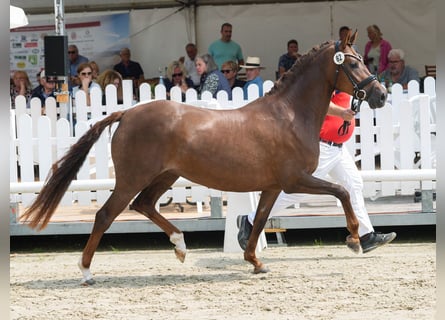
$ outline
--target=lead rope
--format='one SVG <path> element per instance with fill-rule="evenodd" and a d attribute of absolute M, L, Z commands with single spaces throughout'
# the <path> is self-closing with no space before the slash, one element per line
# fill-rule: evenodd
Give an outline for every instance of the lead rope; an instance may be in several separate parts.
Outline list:
<path fill-rule="evenodd" d="M 355 114 L 359 112 L 360 112 L 360 107 L 363 100 L 352 97 L 351 102 L 351 110 L 354 111 Z M 344 120 L 343 124 L 339 127 L 337 132 L 341 137 L 349 132 L 350 121 Z"/>

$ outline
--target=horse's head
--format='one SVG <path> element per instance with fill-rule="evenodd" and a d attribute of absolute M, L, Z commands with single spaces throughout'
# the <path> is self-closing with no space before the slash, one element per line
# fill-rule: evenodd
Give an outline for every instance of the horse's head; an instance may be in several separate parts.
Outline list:
<path fill-rule="evenodd" d="M 350 94 L 359 101 L 366 100 L 371 108 L 379 108 L 384 106 L 387 96 L 387 91 L 377 80 L 376 76 L 371 74 L 365 65 L 361 56 L 353 48 L 357 35 L 357 30 L 352 35 L 350 31 L 344 40 L 335 43 L 335 53 L 333 59 L 333 61 L 336 66 L 336 76 L 334 86 L 334 88 Z"/>

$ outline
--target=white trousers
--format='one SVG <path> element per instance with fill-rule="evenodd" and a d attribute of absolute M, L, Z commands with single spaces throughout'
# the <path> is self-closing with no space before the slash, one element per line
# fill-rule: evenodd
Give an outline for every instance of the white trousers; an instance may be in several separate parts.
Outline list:
<path fill-rule="evenodd" d="M 374 230 L 367 212 L 362 191 L 363 187 L 363 181 L 356 165 L 351 155 L 345 147 L 340 148 L 335 146 L 331 146 L 320 141 L 320 153 L 318 166 L 312 175 L 321 179 L 326 179 L 328 175 L 338 184 L 343 186 L 350 194 L 351 203 L 359 223 L 359 237 Z M 271 210 L 269 217 L 276 215 L 284 209 L 292 205 L 299 203 L 304 196 L 303 194 L 286 194 L 282 190 Z M 249 221 L 253 224 L 255 212 L 251 212 L 248 217 Z"/>

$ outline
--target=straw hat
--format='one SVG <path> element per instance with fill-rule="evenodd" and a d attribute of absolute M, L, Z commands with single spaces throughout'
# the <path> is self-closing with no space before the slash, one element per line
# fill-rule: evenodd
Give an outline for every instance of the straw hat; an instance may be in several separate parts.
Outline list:
<path fill-rule="evenodd" d="M 266 68 L 261 66 L 261 62 L 259 57 L 252 57 L 248 56 L 245 65 L 240 65 L 241 68 L 252 69 L 257 68 L 261 69 L 265 69 Z"/>

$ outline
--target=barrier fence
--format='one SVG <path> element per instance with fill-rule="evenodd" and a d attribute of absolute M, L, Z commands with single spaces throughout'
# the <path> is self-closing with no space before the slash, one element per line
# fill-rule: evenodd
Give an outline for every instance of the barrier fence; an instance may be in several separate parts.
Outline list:
<path fill-rule="evenodd" d="M 436 137 L 435 100 L 435 78 L 425 78 L 425 93 L 420 94 L 418 82 L 411 81 L 406 92 L 399 84 L 392 85 L 392 92 L 385 107 L 372 111 L 366 102 L 363 103 L 358 117 L 359 121 L 352 138 L 345 145 L 355 157 L 364 178 L 364 195 L 371 198 L 396 195 L 411 195 L 420 190 L 430 191 L 435 189 L 436 174 L 435 141 Z M 149 84 L 141 84 L 140 89 L 140 102 L 133 101 L 131 81 L 123 80 L 124 94 L 123 104 L 117 104 L 115 87 L 111 85 L 106 88 L 107 104 L 102 106 L 102 92 L 98 89 L 91 89 L 91 107 L 86 106 L 86 98 L 82 90 L 78 92 L 72 105 L 56 106 L 56 102 L 52 97 L 46 100 L 45 115 L 41 114 L 40 99 L 32 99 L 28 109 L 24 97 L 19 96 L 16 100 L 16 109 L 10 111 L 10 203 L 20 203 L 26 207 L 31 203 L 42 186 L 52 163 L 62 156 L 68 149 L 83 133 L 87 131 L 92 123 L 117 110 L 128 109 L 138 104 L 167 98 L 164 85 L 156 85 L 153 96 Z M 60 206 L 71 206 L 72 204 L 89 205 L 93 202 L 100 205 L 105 202 L 114 186 L 114 173 L 110 153 L 110 138 L 118 124 L 114 124 L 110 131 L 105 130 L 99 140 L 91 150 L 88 157 L 61 202 Z M 184 102 L 198 107 L 224 109 L 239 108 L 258 97 L 258 88 L 250 85 L 248 99 L 244 101 L 242 88 L 234 88 L 232 100 L 228 100 L 226 92 L 219 92 L 215 100 L 209 92 L 204 92 L 200 98 L 195 90 L 189 89 L 186 93 Z M 221 197 L 221 191 L 208 189 L 181 178 L 160 198 L 160 203 L 166 203 L 170 197 L 174 203 L 185 203 L 187 199 L 200 204 L 214 197 Z M 170 93 L 170 99 L 181 102 L 182 96 L 179 88 L 174 87 Z M 251 193 L 244 198 L 252 209 L 256 206 Z M 230 203 L 232 197 L 228 196 L 227 200 L 233 210 L 238 211 L 239 200 Z M 267 92 L 273 85 L 273 81 L 265 81 L 263 91 Z M 198 211 L 203 209 L 198 205 Z"/>

